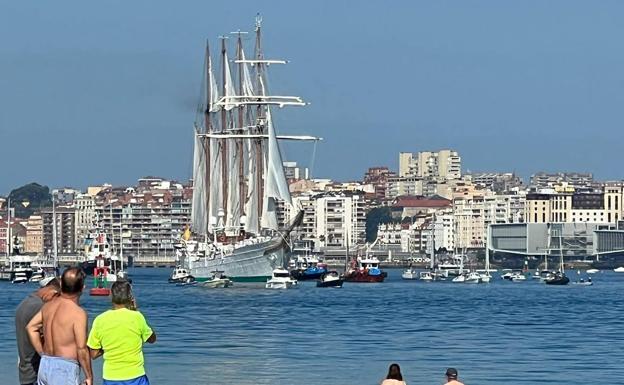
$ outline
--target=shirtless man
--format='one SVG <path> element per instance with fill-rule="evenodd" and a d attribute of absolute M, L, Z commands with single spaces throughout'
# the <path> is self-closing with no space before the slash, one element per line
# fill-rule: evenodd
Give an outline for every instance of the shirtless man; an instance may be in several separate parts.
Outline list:
<path fill-rule="evenodd" d="M 87 335 L 87 312 L 79 306 L 79 298 L 84 288 L 85 275 L 81 268 L 66 268 L 61 278 L 61 295 L 53 301 L 46 303 L 27 325 L 27 329 L 32 345 L 41 357 L 38 378 L 38 385 L 78 385 L 80 377 L 80 367 L 84 370 L 85 377 L 84 384 L 92 385 L 93 378 L 89 350 L 86 345 Z M 43 328 L 43 344 L 41 343 L 40 332 Z"/>
<path fill-rule="evenodd" d="M 445 374 L 447 379 L 447 383 L 444 385 L 465 385 L 457 380 L 458 376 L 458 371 L 454 368 L 448 368 Z"/>

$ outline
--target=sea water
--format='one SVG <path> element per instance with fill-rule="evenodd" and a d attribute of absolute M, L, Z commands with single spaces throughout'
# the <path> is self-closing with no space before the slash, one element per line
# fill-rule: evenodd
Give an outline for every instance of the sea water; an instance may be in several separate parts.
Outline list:
<path fill-rule="evenodd" d="M 621 376 L 621 366 L 624 361 L 624 274 L 606 272 L 593 275 L 594 286 L 548 286 L 533 280 L 517 283 L 502 280 L 496 276 L 490 284 L 457 284 L 445 282 L 402 281 L 399 270 L 390 270 L 387 281 L 379 284 L 345 283 L 344 288 L 316 288 L 314 282 L 301 282 L 298 288 L 281 291 L 263 289 L 264 285 L 238 284 L 228 289 L 207 289 L 195 286 L 181 287 L 167 283 L 169 269 L 132 269 L 131 275 L 139 306 L 158 336 L 158 343 L 144 347 L 147 373 L 152 384 L 377 384 L 383 378 L 390 363 L 399 363 L 408 384 L 441 384 L 446 367 L 455 367 L 465 384 L 557 384 L 578 385 L 610 383 Z M 0 344 L 0 384 L 17 384 L 17 356 L 14 331 L 14 312 L 17 305 L 28 293 L 36 289 L 35 284 L 17 285 L 1 281 L 0 330 L 4 331 Z M 90 320 L 110 307 L 110 299 L 85 296 L 80 300 L 88 311 Z M 96 384 L 101 384 L 101 358 L 94 363 Z M 570 278 L 578 279 L 574 271 Z"/>

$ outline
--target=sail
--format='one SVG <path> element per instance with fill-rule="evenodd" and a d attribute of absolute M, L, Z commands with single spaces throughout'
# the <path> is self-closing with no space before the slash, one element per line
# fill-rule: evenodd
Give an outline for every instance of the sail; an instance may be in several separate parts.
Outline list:
<path fill-rule="evenodd" d="M 223 208 L 222 189 L 221 187 L 222 183 L 222 173 L 220 144 L 215 140 L 210 140 L 211 167 L 210 174 L 210 199 L 208 211 L 210 221 L 208 226 L 209 231 L 212 232 L 213 228 L 212 218 L 218 219 L 219 210 Z"/>
<path fill-rule="evenodd" d="M 258 203 L 259 204 L 257 185 L 256 168 L 257 170 L 256 159 L 256 153 L 255 144 L 252 139 L 247 139 L 245 143 L 247 158 L 246 181 L 247 189 L 247 193 L 244 211 L 246 217 L 245 224 L 245 231 L 249 233 L 258 234 L 259 232 Z"/>
<path fill-rule="evenodd" d="M 208 73 L 206 77 L 208 82 L 208 88 L 210 97 L 209 104 L 209 112 L 217 112 L 220 110 L 220 106 L 217 104 L 219 97 L 217 82 L 216 82 L 212 66 L 212 61 L 209 54 L 207 58 L 208 64 L 207 69 Z"/>
<path fill-rule="evenodd" d="M 240 225 L 240 208 L 241 204 L 240 199 L 239 163 L 240 161 L 237 145 L 237 141 L 229 140 L 231 141 L 227 141 L 228 149 L 227 153 L 228 155 L 228 168 L 229 172 L 228 179 L 228 189 L 226 222 L 226 226 L 230 228 L 237 227 Z"/>
<path fill-rule="evenodd" d="M 254 94 L 253 85 L 250 73 L 247 64 L 243 62 L 242 65 L 242 84 L 243 96 L 253 96 Z M 244 50 L 241 49 L 240 56 L 244 62 L 245 58 Z"/>
<path fill-rule="evenodd" d="M 225 92 L 224 97 L 226 97 L 224 109 L 227 111 L 229 111 L 235 107 L 235 103 L 230 103 L 234 100 L 230 98 L 236 95 L 234 85 L 232 78 L 228 60 L 227 53 L 224 53 L 224 86 Z"/>
<path fill-rule="evenodd" d="M 275 130 L 272 122 L 270 106 L 266 108 L 266 125 L 268 136 L 267 151 L 265 171 L 265 175 L 262 225 L 267 228 L 277 229 L 277 223 L 275 211 L 276 209 L 276 200 L 281 200 L 292 206 L 292 203 L 287 181 L 285 175 L 282 160 Z"/>
<path fill-rule="evenodd" d="M 195 133 L 194 148 L 193 175 L 192 217 L 192 226 L 194 231 L 199 234 L 206 234 L 207 230 L 207 222 L 206 218 L 207 214 L 206 199 L 206 157 L 201 137 Z"/>

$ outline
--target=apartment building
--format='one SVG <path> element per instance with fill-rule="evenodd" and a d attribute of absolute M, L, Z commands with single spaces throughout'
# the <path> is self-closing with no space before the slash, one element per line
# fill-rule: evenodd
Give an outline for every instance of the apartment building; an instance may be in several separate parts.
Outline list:
<path fill-rule="evenodd" d="M 426 151 L 416 153 L 402 152 L 399 155 L 399 176 L 404 177 L 415 176 L 423 178 L 442 179 L 442 180 L 461 179 L 461 158 L 456 151 L 446 149 L 434 152 Z"/>
<path fill-rule="evenodd" d="M 26 223 L 26 235 L 24 251 L 25 253 L 34 254 L 42 254 L 44 250 L 43 243 L 43 219 L 41 215 L 31 215 L 28 219 Z"/>
<path fill-rule="evenodd" d="M 42 226 L 43 230 L 43 252 L 46 254 L 52 254 L 54 251 L 54 218 L 56 218 L 56 244 L 58 255 L 76 255 L 78 250 L 77 243 L 76 209 L 71 207 L 56 207 L 54 216 L 52 208 L 46 208 L 41 210 L 40 214 L 42 218 L 43 222 Z"/>

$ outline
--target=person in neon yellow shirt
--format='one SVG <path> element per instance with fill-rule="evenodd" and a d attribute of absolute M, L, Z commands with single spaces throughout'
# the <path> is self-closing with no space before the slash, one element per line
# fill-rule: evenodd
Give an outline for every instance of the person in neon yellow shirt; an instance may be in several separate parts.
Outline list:
<path fill-rule="evenodd" d="M 97 316 L 94 321 L 86 344 L 91 350 L 92 360 L 102 355 L 104 359 L 103 372 L 103 385 L 150 385 L 145 372 L 142 348 L 144 342 L 152 343 L 156 342 L 156 335 L 147 323 L 144 317 L 136 308 L 136 302 L 132 293 L 131 285 L 125 281 L 118 281 L 111 286 L 111 293 L 113 308 Z"/>

